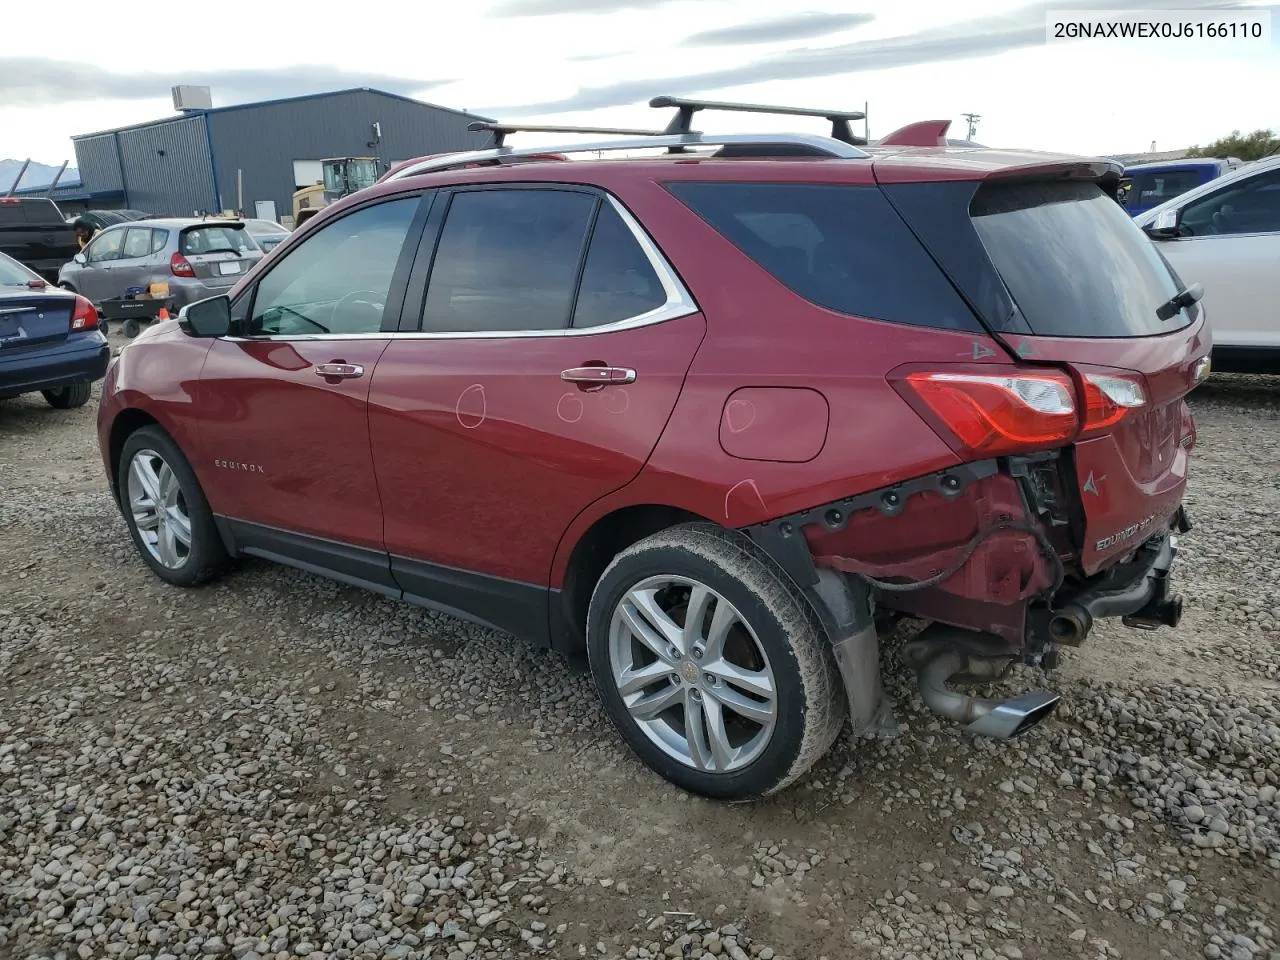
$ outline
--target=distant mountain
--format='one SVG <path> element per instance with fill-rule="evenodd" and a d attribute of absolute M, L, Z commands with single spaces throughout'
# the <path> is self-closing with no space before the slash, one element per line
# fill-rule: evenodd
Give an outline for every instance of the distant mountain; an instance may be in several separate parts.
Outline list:
<path fill-rule="evenodd" d="M 50 184 L 58 172 L 58 166 L 51 166 L 32 161 L 23 176 L 20 188 L 34 187 Z M 23 160 L 3 159 L 0 163 L 0 190 L 6 191 L 11 187 L 22 168 Z M 60 184 L 79 182 L 78 170 L 72 167 L 68 167 L 59 180 Z"/>

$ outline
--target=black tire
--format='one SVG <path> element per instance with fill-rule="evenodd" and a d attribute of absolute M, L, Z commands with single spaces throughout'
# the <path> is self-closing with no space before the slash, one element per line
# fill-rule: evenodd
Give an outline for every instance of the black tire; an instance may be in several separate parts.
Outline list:
<path fill-rule="evenodd" d="M 99 319 L 98 328 L 104 337 L 109 336 L 110 330 L 110 323 L 107 318 L 103 317 L 99 312 Z"/>
<path fill-rule="evenodd" d="M 205 583 L 224 572 L 230 560 L 215 524 L 211 510 L 187 459 L 166 432 L 158 426 L 150 425 L 141 428 L 129 435 L 122 447 L 117 475 L 117 485 L 123 514 L 138 553 L 151 569 L 164 580 L 177 586 L 192 587 Z M 191 542 L 184 558 L 174 566 L 167 566 L 154 556 L 139 530 L 129 492 L 129 473 L 135 457 L 148 451 L 154 453 L 169 467 L 177 481 L 180 494 L 180 503 L 190 521 Z"/>
<path fill-rule="evenodd" d="M 597 583 L 590 602 L 587 627 L 587 650 L 592 673 L 607 713 L 627 743 L 647 766 L 674 784 L 695 794 L 730 801 L 754 800 L 779 791 L 804 774 L 827 751 L 838 736 L 847 715 L 847 704 L 825 632 L 811 606 L 775 563 L 745 536 L 707 522 L 675 526 L 638 542 L 615 557 Z M 629 712 L 614 677 L 610 632 L 616 611 L 631 589 L 649 578 L 667 576 L 695 580 L 729 602 L 752 631 L 773 675 L 775 717 L 771 733 L 758 755 L 744 766 L 721 773 L 698 768 L 660 748 Z M 677 687 L 678 673 L 669 680 Z"/>
<path fill-rule="evenodd" d="M 44 398 L 51 406 L 57 409 L 71 409 L 80 407 L 86 404 L 91 397 L 92 389 L 92 383 L 78 383 L 55 389 L 41 391 Z"/>
<path fill-rule="evenodd" d="M 140 324 L 138 320 L 130 318 L 124 321 L 122 329 L 125 337 L 132 339 L 138 335 L 140 331 Z"/>

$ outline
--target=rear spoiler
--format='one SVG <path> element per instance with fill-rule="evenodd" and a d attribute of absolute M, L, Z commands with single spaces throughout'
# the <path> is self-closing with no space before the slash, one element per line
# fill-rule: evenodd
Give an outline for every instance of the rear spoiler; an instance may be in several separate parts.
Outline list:
<path fill-rule="evenodd" d="M 178 228 L 180 233 L 184 233 L 194 229 L 210 226 L 224 226 L 234 228 L 244 228 L 245 224 L 243 220 L 239 219 L 230 219 L 215 217 L 203 218 L 200 222 L 187 224 Z"/>

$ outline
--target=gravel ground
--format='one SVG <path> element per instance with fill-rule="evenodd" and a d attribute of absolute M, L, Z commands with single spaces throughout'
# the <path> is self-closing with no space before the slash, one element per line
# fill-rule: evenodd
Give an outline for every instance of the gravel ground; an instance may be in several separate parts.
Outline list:
<path fill-rule="evenodd" d="M 1104 626 L 1049 679 L 1025 671 L 1010 684 L 1046 683 L 1065 694 L 1057 717 L 1011 745 L 973 740 L 927 714 L 897 666 L 889 679 L 904 733 L 889 742 L 841 741 L 807 779 L 764 804 L 726 807 L 687 796 L 657 780 L 628 755 L 599 708 L 583 666 L 470 625 L 283 568 L 252 562 L 205 590 L 166 588 L 137 559 L 104 485 L 92 427 L 95 405 L 60 413 L 29 397 L 0 404 L 0 770 L 0 958 L 378 957 L 821 958 L 1280 958 L 1280 380 L 1217 376 L 1194 397 L 1201 439 L 1189 501 L 1194 521 L 1179 576 L 1188 607 L 1182 628 L 1148 633 Z"/>

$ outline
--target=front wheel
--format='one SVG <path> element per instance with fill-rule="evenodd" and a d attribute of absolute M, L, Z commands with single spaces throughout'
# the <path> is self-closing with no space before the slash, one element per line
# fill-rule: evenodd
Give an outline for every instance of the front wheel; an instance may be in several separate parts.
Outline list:
<path fill-rule="evenodd" d="M 146 426 L 129 435 L 123 446 L 118 467 L 117 485 L 127 525 L 140 555 L 156 574 L 168 582 L 180 586 L 195 586 L 212 578 L 225 568 L 228 558 L 208 504 L 188 461 L 170 437 L 158 426 Z"/>
<path fill-rule="evenodd" d="M 57 409 L 71 409 L 80 407 L 86 404 L 90 398 L 93 386 L 89 383 L 78 383 L 55 389 L 42 391 L 42 395 L 51 406 Z"/>
<path fill-rule="evenodd" d="M 124 321 L 122 329 L 126 338 L 135 338 L 139 333 L 141 328 L 138 320 L 130 318 Z"/>
<path fill-rule="evenodd" d="M 605 571 L 593 592 L 588 615 L 587 643 L 591 669 L 607 712 L 629 745 L 652 770 L 688 791 L 723 800 L 752 800 L 776 792 L 802 775 L 826 752 L 839 733 L 847 708 L 825 634 L 812 608 L 760 550 L 744 536 L 708 523 L 680 525 L 646 538 L 619 554 Z"/>

